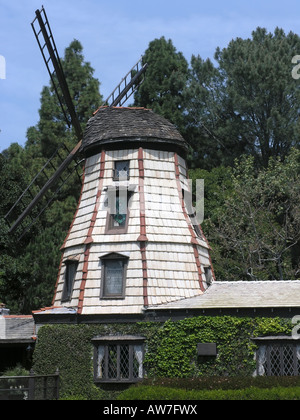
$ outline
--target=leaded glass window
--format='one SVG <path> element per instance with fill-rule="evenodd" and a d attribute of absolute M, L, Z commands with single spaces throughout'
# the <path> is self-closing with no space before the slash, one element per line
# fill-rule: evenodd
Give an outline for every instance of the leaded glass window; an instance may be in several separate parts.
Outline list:
<path fill-rule="evenodd" d="M 95 347 L 94 356 L 94 374 L 96 382 L 136 382 L 143 379 L 144 338 L 131 336 L 127 337 L 101 337 L 93 339 Z"/>
<path fill-rule="evenodd" d="M 129 179 L 130 161 L 126 160 L 128 161 L 115 161 L 114 175 L 112 179 L 120 181 L 124 180 L 128 180 Z"/>
<path fill-rule="evenodd" d="M 257 375 L 262 376 L 300 376 L 300 344 L 298 341 L 290 340 L 281 340 L 276 339 L 260 343 L 256 354 L 257 364 Z"/>

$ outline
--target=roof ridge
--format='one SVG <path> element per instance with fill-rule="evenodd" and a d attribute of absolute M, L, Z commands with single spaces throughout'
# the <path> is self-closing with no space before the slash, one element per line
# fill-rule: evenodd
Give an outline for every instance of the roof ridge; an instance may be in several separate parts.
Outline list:
<path fill-rule="evenodd" d="M 213 284 L 217 283 L 218 284 L 232 284 L 241 283 L 246 284 L 252 283 L 250 284 L 267 283 L 291 283 L 300 282 L 300 279 L 293 280 L 291 279 L 289 280 L 235 280 L 231 280 L 225 281 L 227 280 L 217 280 L 212 283 Z"/>
<path fill-rule="evenodd" d="M 143 107 L 126 107 L 120 106 L 122 107 L 114 106 L 113 107 L 106 105 L 102 105 L 95 111 L 94 111 L 93 115 L 95 115 L 97 114 L 99 110 L 104 109 L 110 108 L 111 109 L 122 109 L 135 110 L 139 110 L 152 111 L 152 109 Z"/>

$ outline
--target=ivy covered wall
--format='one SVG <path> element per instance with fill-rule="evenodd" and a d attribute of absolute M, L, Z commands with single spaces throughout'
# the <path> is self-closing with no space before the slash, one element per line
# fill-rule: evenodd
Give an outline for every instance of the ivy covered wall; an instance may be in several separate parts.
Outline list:
<path fill-rule="evenodd" d="M 91 341 L 95 336 L 104 335 L 143 335 L 146 339 L 146 351 L 144 366 L 148 377 L 182 378 L 206 376 L 252 376 L 256 367 L 254 356 L 256 347 L 251 339 L 253 337 L 272 335 L 291 335 L 292 327 L 291 321 L 278 318 L 243 318 L 227 316 L 217 317 L 202 316 L 178 321 L 168 321 L 164 323 L 144 322 L 134 324 L 82 325 L 50 325 L 42 327 L 39 331 L 34 357 L 34 369 L 36 373 L 45 374 L 54 373 L 58 367 L 61 375 L 61 393 L 65 396 L 79 395 L 92 399 L 101 397 L 102 391 L 93 384 L 93 346 Z M 197 356 L 197 343 L 217 343 L 218 353 L 217 358 L 202 358 Z"/>

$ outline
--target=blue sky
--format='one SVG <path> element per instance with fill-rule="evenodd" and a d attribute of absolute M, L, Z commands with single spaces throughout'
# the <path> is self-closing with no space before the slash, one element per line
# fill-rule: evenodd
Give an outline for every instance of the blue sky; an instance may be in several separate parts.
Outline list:
<path fill-rule="evenodd" d="M 105 98 L 145 51 L 150 41 L 161 36 L 172 39 L 174 45 L 189 62 L 192 54 L 213 58 L 216 47 L 225 48 L 231 40 L 238 37 L 247 38 L 259 25 L 273 32 L 276 26 L 300 34 L 300 0 L 294 0 L 174 0 L 153 0 L 149 1 L 133 0 L 71 0 L 0 0 L 0 56 L 5 57 L 6 69 L 6 79 L 0 79 L 0 152 L 14 142 L 25 145 L 27 128 L 37 123 L 40 104 L 40 93 L 43 86 L 49 84 L 49 78 L 33 34 L 30 23 L 34 19 L 35 11 L 44 4 L 60 55 L 75 37 L 83 44 L 85 60 L 90 62 L 95 71 L 95 75 L 101 83 L 101 92 Z"/>

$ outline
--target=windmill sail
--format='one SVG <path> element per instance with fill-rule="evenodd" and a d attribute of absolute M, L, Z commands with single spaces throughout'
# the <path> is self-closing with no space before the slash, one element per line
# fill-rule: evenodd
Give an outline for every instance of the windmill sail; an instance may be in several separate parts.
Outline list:
<path fill-rule="evenodd" d="M 20 239 L 22 238 L 51 203 L 60 191 L 70 177 L 77 169 L 80 165 L 82 161 L 78 157 L 78 151 L 81 145 L 81 140 L 71 152 L 67 149 L 65 145 L 61 145 L 55 152 L 35 177 L 30 184 L 24 191 L 6 215 L 5 218 L 10 227 L 9 233 L 15 233 L 17 230 Z M 39 210 L 32 211 L 40 204 Z M 57 162 L 61 162 L 60 163 L 57 170 Z M 47 193 L 51 190 L 50 194 Z"/>
<path fill-rule="evenodd" d="M 114 106 L 122 106 L 126 102 L 142 83 L 144 79 L 144 75 L 148 65 L 143 63 L 143 57 L 141 57 L 138 62 L 134 65 L 106 100 L 103 105 Z"/>
<path fill-rule="evenodd" d="M 63 70 L 54 39 L 46 13 L 43 7 L 42 7 L 41 11 L 36 10 L 36 17 L 32 23 L 32 27 L 47 69 L 60 104 L 67 123 L 69 127 L 72 125 L 76 133 L 78 140 L 82 140 L 82 131 L 68 87 Z"/>
<path fill-rule="evenodd" d="M 69 127 L 73 126 L 79 142 L 73 150 L 66 155 L 66 146 L 62 145 L 56 151 L 26 189 L 21 195 L 5 217 L 10 227 L 9 233 L 15 233 L 20 226 L 21 238 L 30 229 L 37 219 L 50 204 L 79 164 L 78 160 L 74 161 L 77 157 L 81 145 L 82 135 L 82 131 L 68 87 L 54 39 L 45 10 L 42 7 L 41 11 L 36 10 L 36 16 L 31 25 L 42 55 L 66 122 Z M 42 209 L 39 209 L 33 216 L 32 211 L 43 199 Z M 45 196 L 51 189 L 51 194 L 50 198 Z M 67 176 L 62 177 L 62 173 L 68 171 Z M 29 216 L 29 222 L 24 224 L 25 220 Z M 43 184 L 41 188 L 39 182 L 43 179 Z M 61 162 L 57 168 L 58 161 Z M 29 196 L 31 199 L 30 203 L 28 200 Z"/>
<path fill-rule="evenodd" d="M 73 126 L 79 142 L 72 151 L 65 155 L 64 150 L 67 148 L 63 145 L 57 150 L 22 194 L 7 214 L 5 218 L 10 227 L 9 233 L 18 233 L 20 240 L 50 204 L 66 182 L 69 177 L 77 168 L 82 161 L 78 158 L 83 134 L 69 90 L 46 13 L 43 7 L 41 11 L 37 10 L 35 19 L 31 24 L 43 58 L 65 118 L 69 127 Z M 142 83 L 144 79 L 144 74 L 147 68 L 147 64 L 142 64 L 142 57 L 126 75 L 105 102 L 106 106 L 122 106 Z M 44 176 L 44 182 L 41 188 L 39 182 Z M 59 158 L 61 162 L 57 168 L 57 157 Z M 37 205 L 42 203 L 41 208 L 36 209 Z M 51 193 L 50 197 L 46 197 L 49 192 Z M 64 154 L 64 158 L 60 157 Z M 63 174 L 67 171 L 67 175 Z"/>

